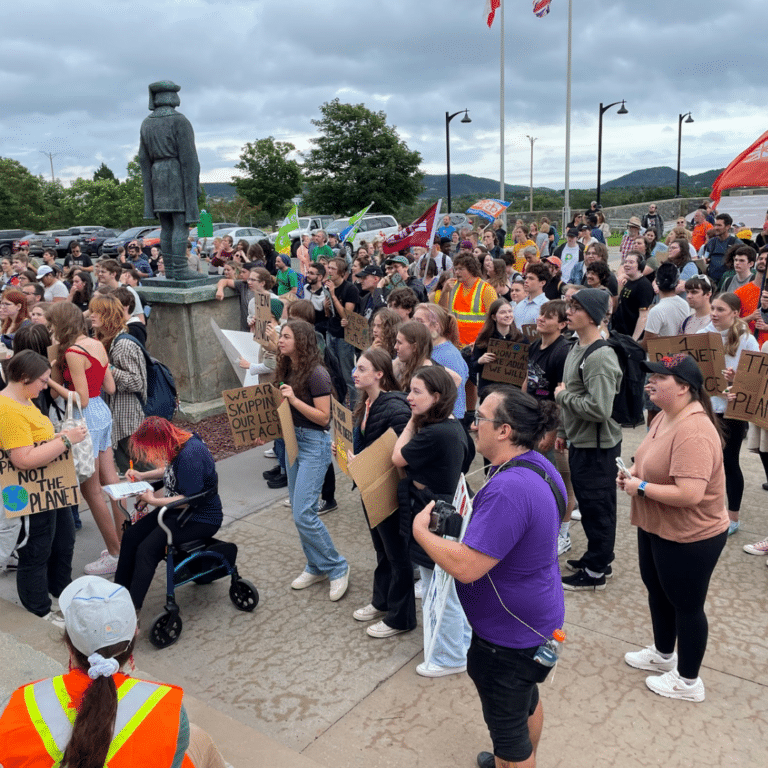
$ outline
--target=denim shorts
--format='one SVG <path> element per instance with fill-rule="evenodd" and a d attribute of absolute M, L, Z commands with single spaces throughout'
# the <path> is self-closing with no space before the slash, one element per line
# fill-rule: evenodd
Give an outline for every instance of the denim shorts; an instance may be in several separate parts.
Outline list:
<path fill-rule="evenodd" d="M 89 403 L 83 410 L 83 415 L 86 421 L 91 438 L 95 456 L 111 447 L 112 421 L 112 415 L 109 408 L 100 396 L 89 398 Z"/>
<path fill-rule="evenodd" d="M 534 712 L 539 702 L 539 695 L 536 680 L 541 680 L 542 667 L 532 659 L 538 648 L 515 649 L 496 645 L 482 639 L 474 633 L 467 656 L 467 673 L 474 683 L 481 701 L 483 716 L 491 736 L 494 755 L 507 762 L 521 762 L 529 758 L 533 751 L 528 728 L 528 719 Z"/>

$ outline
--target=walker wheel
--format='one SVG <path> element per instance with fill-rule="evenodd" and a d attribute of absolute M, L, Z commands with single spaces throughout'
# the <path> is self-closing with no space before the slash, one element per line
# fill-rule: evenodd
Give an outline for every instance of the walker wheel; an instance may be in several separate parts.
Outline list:
<path fill-rule="evenodd" d="M 235 607 L 239 610 L 247 612 L 253 611 L 258 604 L 259 600 L 259 595 L 255 586 L 250 582 L 242 578 L 238 578 L 237 580 L 233 581 L 230 587 L 229 594 L 231 600 Z"/>
<path fill-rule="evenodd" d="M 174 644 L 180 637 L 182 630 L 182 620 L 179 613 L 172 613 L 166 611 L 158 616 L 154 621 L 150 629 L 149 638 L 150 642 L 156 647 L 162 649 Z"/>

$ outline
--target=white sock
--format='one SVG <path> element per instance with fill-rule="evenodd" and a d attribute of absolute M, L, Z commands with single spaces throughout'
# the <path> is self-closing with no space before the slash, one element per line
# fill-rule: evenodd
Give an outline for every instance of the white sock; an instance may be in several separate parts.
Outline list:
<path fill-rule="evenodd" d="M 587 568 L 585 568 L 586 574 L 593 578 L 599 578 L 604 575 L 603 574 L 602 572 L 594 572 Z"/>
<path fill-rule="evenodd" d="M 561 523 L 560 528 L 559 535 L 564 537 L 569 535 L 569 532 L 570 522 L 565 522 Z"/>

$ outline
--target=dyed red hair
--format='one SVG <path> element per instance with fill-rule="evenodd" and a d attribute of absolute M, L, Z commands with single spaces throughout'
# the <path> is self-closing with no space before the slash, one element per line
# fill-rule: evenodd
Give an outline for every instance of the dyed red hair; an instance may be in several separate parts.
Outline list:
<path fill-rule="evenodd" d="M 131 454 L 136 458 L 157 467 L 162 466 L 172 461 L 178 454 L 181 449 L 192 436 L 190 432 L 180 429 L 166 419 L 156 416 L 150 416 L 145 419 L 133 435 L 131 439 Z"/>

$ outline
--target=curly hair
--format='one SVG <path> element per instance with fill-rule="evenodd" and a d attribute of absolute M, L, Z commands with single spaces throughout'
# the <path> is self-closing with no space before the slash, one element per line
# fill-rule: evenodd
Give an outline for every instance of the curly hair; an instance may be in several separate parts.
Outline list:
<path fill-rule="evenodd" d="M 45 316 L 52 330 L 55 340 L 58 345 L 57 362 L 60 372 L 66 371 L 67 367 L 65 357 L 67 349 L 71 346 L 78 337 L 87 335 L 85 319 L 82 311 L 72 303 L 63 301 L 52 304 L 46 312 Z"/>
<path fill-rule="evenodd" d="M 89 307 L 90 312 L 99 314 L 101 321 L 101 327 L 95 330 L 94 335 L 104 346 L 108 353 L 112 343 L 116 337 L 126 329 L 123 305 L 115 295 L 97 295 L 92 298 Z"/>
<path fill-rule="evenodd" d="M 394 347 L 398 331 L 403 323 L 401 316 L 395 310 L 384 307 L 374 313 L 371 319 L 371 328 L 375 318 L 379 316 L 381 325 L 379 342 L 381 347 L 386 350 L 392 360 L 396 355 Z"/>
<path fill-rule="evenodd" d="M 323 365 L 316 339 L 314 327 L 304 320 L 289 319 L 283 327 L 290 329 L 294 338 L 294 355 L 295 361 L 289 356 L 278 353 L 275 374 L 275 380 L 290 384 L 298 398 L 303 400 L 308 394 L 308 384 L 310 376 L 317 367 Z"/>

